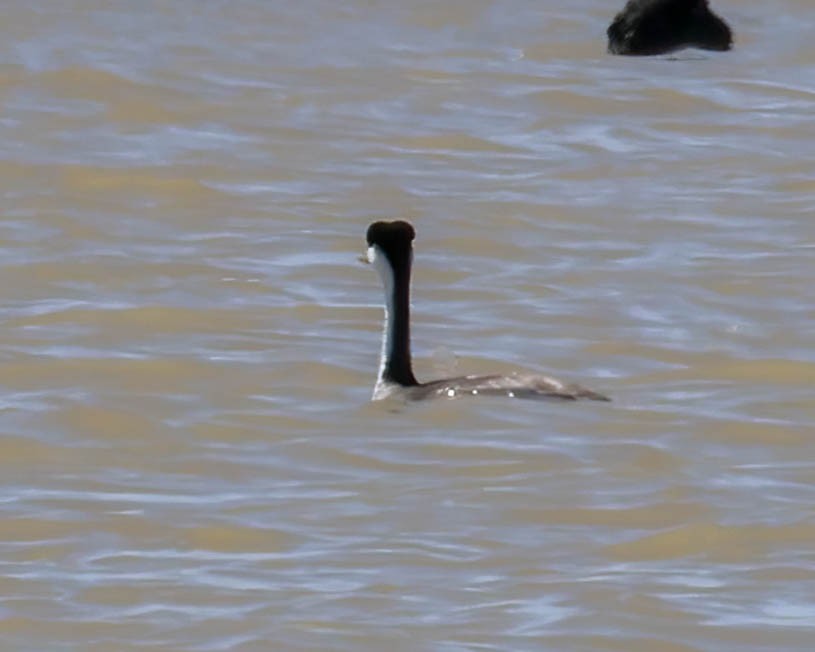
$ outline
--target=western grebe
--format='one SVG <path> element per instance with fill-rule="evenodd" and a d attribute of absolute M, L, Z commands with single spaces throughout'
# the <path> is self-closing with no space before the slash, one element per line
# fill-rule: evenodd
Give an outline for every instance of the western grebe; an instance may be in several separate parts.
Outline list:
<path fill-rule="evenodd" d="M 551 377 L 524 373 L 505 375 L 462 376 L 421 383 L 417 381 L 412 369 L 410 341 L 410 284 L 413 253 L 411 244 L 416 235 L 412 225 L 404 221 L 378 221 L 371 224 L 367 231 L 367 261 L 375 267 L 383 283 L 385 292 L 385 315 L 380 364 L 372 399 L 377 400 L 396 395 L 412 400 L 439 398 L 454 398 L 467 395 L 484 395 L 534 399 L 563 399 L 567 400 L 586 399 L 609 401 L 607 397 L 575 384 L 567 384 Z"/>
<path fill-rule="evenodd" d="M 625 6 L 615 17 L 607 31 L 609 53 L 623 55 L 658 55 L 689 47 L 722 51 L 731 49 L 733 40 L 731 30 L 724 20 L 710 10 L 707 0 L 628 0 Z"/>

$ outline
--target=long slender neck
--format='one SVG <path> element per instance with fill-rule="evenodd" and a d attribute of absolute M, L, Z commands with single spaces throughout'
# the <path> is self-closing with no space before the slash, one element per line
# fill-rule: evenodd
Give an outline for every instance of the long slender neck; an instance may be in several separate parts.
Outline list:
<path fill-rule="evenodd" d="M 410 343 L 410 284 L 411 262 L 409 255 L 398 268 L 394 269 L 384 254 L 379 252 L 375 260 L 375 265 L 383 282 L 385 293 L 385 316 L 379 374 L 375 391 L 389 384 L 397 384 L 403 386 L 415 386 L 419 384 L 413 373 Z"/>

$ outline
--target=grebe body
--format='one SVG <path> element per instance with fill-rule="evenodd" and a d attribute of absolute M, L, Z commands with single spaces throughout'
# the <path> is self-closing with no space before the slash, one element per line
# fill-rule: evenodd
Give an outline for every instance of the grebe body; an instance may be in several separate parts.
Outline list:
<path fill-rule="evenodd" d="M 385 289 L 385 314 L 379 370 L 372 398 L 376 400 L 396 396 L 409 400 L 423 400 L 437 398 L 456 398 L 466 396 L 502 396 L 527 399 L 556 399 L 567 400 L 588 399 L 602 401 L 610 400 L 605 396 L 576 384 L 565 383 L 548 376 L 523 373 L 460 376 L 420 383 L 413 374 L 410 341 L 410 284 L 415 232 L 411 224 L 404 221 L 379 221 L 370 225 L 367 232 L 367 260 L 377 270 Z"/>

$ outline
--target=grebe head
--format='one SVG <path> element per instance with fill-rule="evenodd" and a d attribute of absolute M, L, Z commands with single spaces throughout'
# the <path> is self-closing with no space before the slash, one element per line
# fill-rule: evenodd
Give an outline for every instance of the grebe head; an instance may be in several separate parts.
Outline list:
<path fill-rule="evenodd" d="M 393 222 L 378 221 L 371 224 L 367 231 L 366 238 L 368 246 L 367 255 L 367 262 L 371 263 L 380 271 L 382 265 L 387 262 L 381 259 L 384 255 L 391 269 L 395 271 L 409 267 L 412 260 L 412 242 L 415 238 L 415 231 L 412 225 L 406 221 L 398 220 Z"/>

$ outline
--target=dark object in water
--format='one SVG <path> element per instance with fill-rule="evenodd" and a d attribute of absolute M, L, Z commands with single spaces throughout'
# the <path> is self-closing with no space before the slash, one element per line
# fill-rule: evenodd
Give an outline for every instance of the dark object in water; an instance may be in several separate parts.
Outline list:
<path fill-rule="evenodd" d="M 707 0 L 628 0 L 622 11 L 617 14 L 607 31 L 609 53 L 621 55 L 657 55 L 688 47 L 722 51 L 731 49 L 733 41 L 731 30 L 725 21 L 710 10 Z"/>

